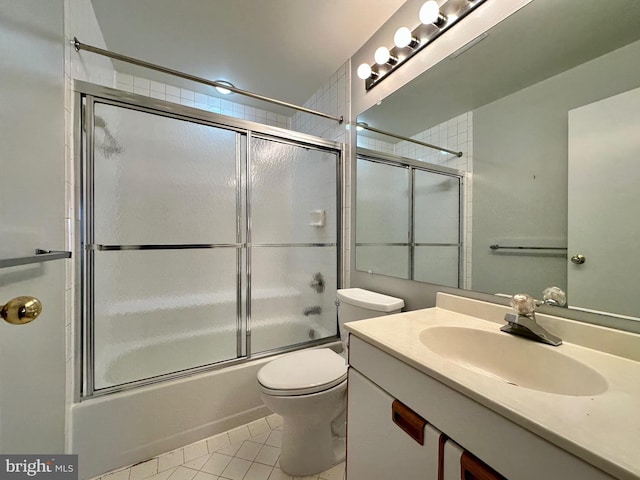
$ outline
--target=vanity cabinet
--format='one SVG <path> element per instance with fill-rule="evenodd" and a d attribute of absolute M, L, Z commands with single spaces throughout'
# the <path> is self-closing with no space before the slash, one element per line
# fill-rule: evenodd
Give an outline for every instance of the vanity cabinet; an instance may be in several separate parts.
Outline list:
<path fill-rule="evenodd" d="M 496 480 L 500 479 L 521 480 L 563 480 L 570 479 L 593 480 L 610 480 L 614 478 L 480 404 L 470 398 L 356 336 L 350 334 L 349 363 L 347 461 L 347 480 L 389 479 L 456 480 Z M 421 443 L 414 438 L 420 427 L 419 421 L 411 417 L 394 422 L 393 404 L 395 400 L 424 422 L 424 437 Z"/>
<path fill-rule="evenodd" d="M 352 480 L 369 479 L 438 480 L 438 450 L 440 434 L 433 426 L 426 424 L 423 429 L 423 444 L 419 443 L 393 421 L 393 406 L 394 398 L 353 369 L 350 369 L 348 380 L 347 467 L 347 479 Z"/>
<path fill-rule="evenodd" d="M 485 464 L 467 452 L 417 414 L 359 373 L 354 369 L 349 370 L 349 416 L 347 476 L 349 480 L 367 479 L 438 480 L 503 480 L 505 479 Z"/>

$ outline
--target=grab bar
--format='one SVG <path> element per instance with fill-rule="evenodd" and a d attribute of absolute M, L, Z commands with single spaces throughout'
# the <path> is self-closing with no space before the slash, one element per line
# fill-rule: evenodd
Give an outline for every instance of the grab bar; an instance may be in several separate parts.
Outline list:
<path fill-rule="evenodd" d="M 494 245 L 490 245 L 490 249 L 494 250 L 503 249 L 519 249 L 524 250 L 522 249 L 531 250 L 562 250 L 566 251 L 568 247 L 539 247 L 517 246 L 504 246 L 496 244 L 492 244 Z"/>
<path fill-rule="evenodd" d="M 70 251 L 54 251 L 50 250 L 36 249 L 34 256 L 14 258 L 8 259 L 0 260 L 0 268 L 4 268 L 29 264 L 38 263 L 67 258 L 71 258 L 72 254 Z"/>

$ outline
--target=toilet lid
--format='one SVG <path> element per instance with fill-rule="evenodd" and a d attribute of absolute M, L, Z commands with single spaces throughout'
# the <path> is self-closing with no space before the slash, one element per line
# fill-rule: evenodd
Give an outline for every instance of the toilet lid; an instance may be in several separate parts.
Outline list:
<path fill-rule="evenodd" d="M 347 366 L 344 358 L 327 348 L 306 350 L 289 354 L 268 363 L 259 370 L 257 377 L 260 384 L 267 393 L 274 395 L 298 395 L 314 393 L 326 390 L 344 381 L 347 377 Z"/>

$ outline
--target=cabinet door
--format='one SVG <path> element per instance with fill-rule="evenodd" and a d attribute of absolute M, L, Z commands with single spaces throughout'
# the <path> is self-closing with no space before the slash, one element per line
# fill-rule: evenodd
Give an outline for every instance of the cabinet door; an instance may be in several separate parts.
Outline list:
<path fill-rule="evenodd" d="M 386 480 L 400 479 L 405 480 L 438 480 L 438 443 L 440 432 L 430 425 L 425 425 L 423 446 L 410 436 L 393 420 L 392 409 L 394 398 L 352 368 L 349 371 L 348 402 L 347 472 L 348 480 L 369 480 L 373 479 Z"/>
<path fill-rule="evenodd" d="M 506 480 L 506 478 L 475 457 L 451 440 L 447 438 L 446 442 L 441 442 L 441 450 L 444 450 L 439 454 L 444 457 L 441 462 L 442 466 L 441 480 Z"/>

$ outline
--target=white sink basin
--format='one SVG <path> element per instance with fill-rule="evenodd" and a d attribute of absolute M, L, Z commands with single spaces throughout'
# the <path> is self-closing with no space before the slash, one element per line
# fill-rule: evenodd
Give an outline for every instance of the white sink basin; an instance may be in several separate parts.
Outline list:
<path fill-rule="evenodd" d="M 495 332 L 465 327 L 438 326 L 427 328 L 420 333 L 419 338 L 422 344 L 433 352 L 470 370 L 499 379 L 510 384 L 534 390 L 550 393 L 575 396 L 591 396 L 601 394 L 607 390 L 607 383 L 603 376 L 589 366 L 558 351 L 558 347 L 546 345 L 499 331 L 497 326 Z"/>

